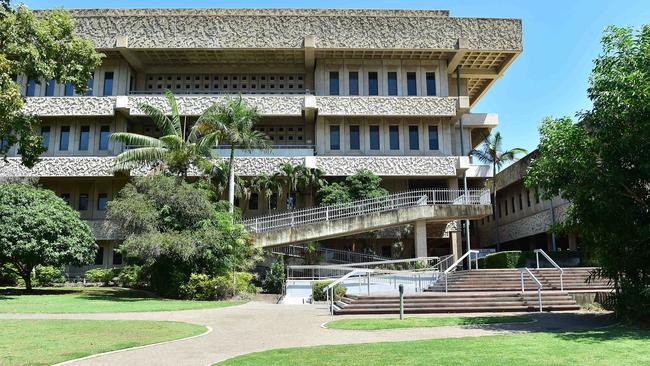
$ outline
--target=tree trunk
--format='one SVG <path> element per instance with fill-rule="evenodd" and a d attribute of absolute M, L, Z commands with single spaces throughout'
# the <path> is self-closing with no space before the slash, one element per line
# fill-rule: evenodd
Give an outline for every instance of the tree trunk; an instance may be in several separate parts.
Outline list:
<path fill-rule="evenodd" d="M 493 199 L 493 209 L 495 221 L 496 237 L 496 252 L 500 251 L 500 247 L 499 222 L 499 216 L 497 210 L 497 199 L 496 176 L 496 165 L 493 165 L 493 192 L 494 190 Z"/>
<path fill-rule="evenodd" d="M 231 214 L 234 212 L 235 194 L 235 186 L 234 163 L 234 159 L 235 147 L 233 143 L 231 146 L 231 150 L 229 166 L 229 181 L 228 185 L 229 189 L 228 194 L 230 206 L 229 208 Z"/>
<path fill-rule="evenodd" d="M 26 289 L 27 291 L 31 291 L 32 289 L 32 283 L 31 274 L 31 270 L 26 273 L 21 273 L 21 276 L 25 283 Z"/>

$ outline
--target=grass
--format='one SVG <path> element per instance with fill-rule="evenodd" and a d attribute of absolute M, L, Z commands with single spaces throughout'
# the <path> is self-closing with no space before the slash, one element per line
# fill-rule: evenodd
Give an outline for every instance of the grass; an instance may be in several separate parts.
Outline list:
<path fill-rule="evenodd" d="M 164 299 L 147 292 L 120 288 L 60 288 L 36 289 L 28 294 L 23 290 L 10 288 L 0 290 L 0 313 L 90 313 L 113 312 L 142 312 L 165 311 L 199 309 L 225 307 L 241 304 L 245 301 L 195 301 Z"/>
<path fill-rule="evenodd" d="M 0 365 L 12 366 L 25 365 L 49 365 L 67 360 L 83 357 L 93 354 L 182 338 L 205 333 L 206 327 L 185 323 L 157 321 L 53 320 L 0 320 L 0 326 L 2 330 L 0 340 Z"/>
<path fill-rule="evenodd" d="M 402 320 L 398 318 L 370 318 L 348 319 L 336 320 L 325 324 L 329 328 L 335 329 L 366 330 L 396 329 L 407 328 L 434 327 L 448 326 L 494 324 L 501 323 L 506 323 L 529 322 L 533 320 L 527 316 L 488 316 L 486 317 L 409 317 Z"/>
<path fill-rule="evenodd" d="M 427 365 L 497 365 L 501 366 L 518 365 L 587 365 L 594 366 L 627 365 L 650 365 L 650 330 L 619 327 L 574 332 L 554 333 L 532 333 L 497 336 L 472 337 L 415 341 L 282 349 L 250 354 L 234 358 L 217 364 L 221 366 L 246 366 L 261 365 L 265 366 L 320 365 L 325 366 L 358 365 L 397 365 L 404 366 Z"/>

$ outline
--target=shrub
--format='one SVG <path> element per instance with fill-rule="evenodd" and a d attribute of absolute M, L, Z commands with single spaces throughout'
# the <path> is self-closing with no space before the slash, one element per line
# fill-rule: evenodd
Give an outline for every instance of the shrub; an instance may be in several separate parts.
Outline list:
<path fill-rule="evenodd" d="M 35 270 L 35 286 L 49 287 L 56 284 L 60 284 L 65 283 L 65 277 L 60 269 L 52 266 L 38 266 Z"/>
<path fill-rule="evenodd" d="M 8 264 L 7 264 L 3 266 L 0 266 L 0 286 L 15 286 L 17 285 L 20 278 L 17 274 L 10 270 L 8 267 L 12 265 Z"/>
<path fill-rule="evenodd" d="M 323 281 L 314 281 L 312 285 L 312 297 L 314 301 L 324 301 L 327 299 L 327 295 L 322 290 L 334 281 L 330 280 L 325 280 Z M 347 290 L 346 288 L 339 284 L 334 287 L 334 297 L 337 301 L 341 299 L 345 294 Z"/>
<path fill-rule="evenodd" d="M 272 265 L 270 270 L 267 272 L 262 284 L 263 290 L 269 293 L 278 294 L 282 293 L 286 279 L 285 267 L 283 258 L 279 257 Z"/>
<path fill-rule="evenodd" d="M 230 298 L 234 295 L 242 295 L 253 294 L 257 291 L 255 287 L 251 282 L 253 279 L 253 274 L 246 272 L 237 272 L 235 276 L 235 281 L 234 286 L 232 273 L 220 276 L 212 277 L 205 274 L 191 274 L 190 278 L 187 283 L 180 286 L 179 294 L 185 299 L 198 300 L 206 300 L 225 299 Z"/>
<path fill-rule="evenodd" d="M 186 299 L 203 301 L 208 300 L 215 300 L 217 297 L 217 279 L 204 274 L 191 274 L 189 281 L 185 284 L 181 286 L 180 291 L 181 296 Z"/>
<path fill-rule="evenodd" d="M 147 279 L 143 271 L 140 266 L 131 265 L 120 268 L 117 275 L 117 284 L 122 287 L 136 288 L 140 287 L 144 287 L 147 282 Z"/>
<path fill-rule="evenodd" d="M 100 283 L 104 286 L 108 286 L 110 283 L 115 282 L 115 278 L 118 274 L 119 269 L 107 268 L 95 268 L 85 272 L 84 276 L 87 281 L 93 283 Z"/>
<path fill-rule="evenodd" d="M 532 267 L 536 266 L 536 256 L 534 251 L 503 251 L 501 252 L 493 253 L 479 259 L 479 268 L 513 268 Z M 584 257 L 579 253 L 571 251 L 563 251 L 561 252 L 548 252 L 547 254 L 562 267 L 569 267 L 579 265 L 582 261 L 584 264 Z M 545 267 L 549 266 L 548 261 L 540 255 L 540 264 Z"/>

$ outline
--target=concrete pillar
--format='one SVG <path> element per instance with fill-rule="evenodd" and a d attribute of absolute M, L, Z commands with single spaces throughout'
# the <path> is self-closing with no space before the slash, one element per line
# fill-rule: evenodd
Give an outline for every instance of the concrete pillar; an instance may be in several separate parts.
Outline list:
<path fill-rule="evenodd" d="M 462 247 L 461 232 L 459 231 L 455 231 L 449 233 L 451 245 L 452 253 L 454 257 L 454 261 L 458 260 L 462 255 L 463 253 Z"/>
<path fill-rule="evenodd" d="M 427 239 L 426 226 L 426 222 L 422 220 L 419 221 L 416 221 L 415 226 L 415 238 L 414 242 L 415 250 L 415 257 L 427 257 Z"/>
<path fill-rule="evenodd" d="M 577 238 L 576 234 L 572 233 L 571 232 L 568 236 L 568 238 L 569 250 L 574 251 L 578 250 L 577 249 Z"/>

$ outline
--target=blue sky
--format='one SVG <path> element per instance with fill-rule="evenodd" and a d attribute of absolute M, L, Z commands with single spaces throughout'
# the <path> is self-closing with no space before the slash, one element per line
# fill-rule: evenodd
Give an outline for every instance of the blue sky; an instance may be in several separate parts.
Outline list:
<path fill-rule="evenodd" d="M 521 147 L 531 150 L 538 144 L 538 123 L 546 116 L 573 116 L 576 111 L 590 107 L 586 92 L 593 59 L 600 51 L 600 39 L 603 29 L 610 24 L 622 26 L 636 26 L 650 22 L 650 0 L 630 0 L 626 1 L 604 0 L 524 1 L 506 0 L 492 1 L 484 0 L 442 1 L 434 0 L 356 1 L 352 0 L 304 1 L 289 0 L 261 1 L 252 0 L 239 2 L 225 1 L 185 0 L 181 2 L 168 0 L 115 0 L 107 1 L 85 0 L 35 0 L 24 2 L 33 9 L 49 8 L 59 6 L 70 8 L 131 7 L 143 8 L 152 7 L 287 7 L 440 9 L 450 10 L 452 16 L 521 18 L 523 22 L 524 51 L 474 108 L 472 112 L 491 112 L 500 114 L 500 130 L 504 138 L 504 147 Z"/>

